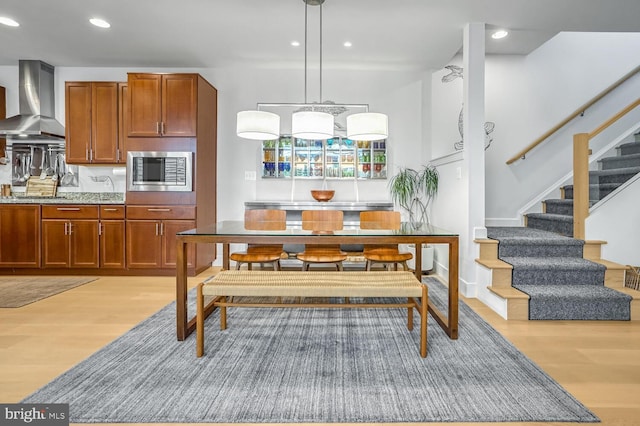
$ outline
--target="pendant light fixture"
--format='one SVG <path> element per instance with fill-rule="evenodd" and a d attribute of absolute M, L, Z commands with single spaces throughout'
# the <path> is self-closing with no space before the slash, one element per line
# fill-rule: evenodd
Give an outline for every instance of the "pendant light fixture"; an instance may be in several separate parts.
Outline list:
<path fill-rule="evenodd" d="M 349 139 L 361 141 L 372 141 L 386 139 L 388 135 L 388 117 L 384 114 L 367 112 L 369 113 L 360 113 L 347 116 L 347 136 Z"/>
<path fill-rule="evenodd" d="M 305 4 L 305 47 L 304 78 L 304 104 L 258 104 L 258 109 L 238 112 L 237 117 L 237 136 L 248 139 L 263 140 L 277 139 L 280 135 L 280 117 L 276 114 L 260 110 L 260 107 L 287 107 L 296 106 L 301 107 L 291 115 L 291 135 L 296 138 L 311 140 L 326 140 L 335 137 L 335 128 L 334 117 L 352 107 L 364 108 L 365 112 L 347 116 L 346 135 L 349 139 L 367 141 L 386 139 L 388 135 L 388 120 L 385 114 L 368 112 L 368 105 L 341 105 L 328 101 L 323 103 L 322 96 L 322 6 L 325 0 L 302 0 Z M 319 11 L 319 103 L 308 103 L 307 91 L 308 49 L 308 6 L 320 6 Z"/>
<path fill-rule="evenodd" d="M 298 138 L 316 140 L 325 140 L 334 137 L 334 116 L 328 113 L 311 109 L 310 111 L 299 111 L 292 114 L 292 136 Z M 322 6 L 325 0 L 303 0 L 305 3 L 305 62 L 304 66 L 305 72 L 305 97 L 304 101 L 307 105 L 307 74 L 308 62 L 307 58 L 308 44 L 308 5 L 320 6 L 319 13 L 319 94 L 320 92 L 319 101 L 322 105 Z"/>
<path fill-rule="evenodd" d="M 242 138 L 256 140 L 269 140 L 279 138 L 280 134 L 280 117 L 276 114 L 270 112 L 254 110 L 242 111 L 237 113 L 237 135 Z"/>

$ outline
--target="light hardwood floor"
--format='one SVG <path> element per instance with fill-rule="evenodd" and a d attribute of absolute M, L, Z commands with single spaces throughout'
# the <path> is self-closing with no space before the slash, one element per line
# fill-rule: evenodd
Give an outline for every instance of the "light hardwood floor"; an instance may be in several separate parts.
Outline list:
<path fill-rule="evenodd" d="M 0 309 L 0 403 L 17 402 L 105 345 L 175 299 L 175 280 L 170 277 L 102 277 L 96 281 L 21 308 Z M 505 321 L 475 299 L 464 300 L 495 328 L 598 416 L 605 426 L 640 425 L 640 322 L 524 321 Z M 213 271 L 206 271 L 198 277 L 189 278 L 189 287 L 194 286 Z M 556 423 L 501 423 L 501 425 L 536 425 Z M 458 423 L 446 423 L 447 426 L 454 426 Z"/>

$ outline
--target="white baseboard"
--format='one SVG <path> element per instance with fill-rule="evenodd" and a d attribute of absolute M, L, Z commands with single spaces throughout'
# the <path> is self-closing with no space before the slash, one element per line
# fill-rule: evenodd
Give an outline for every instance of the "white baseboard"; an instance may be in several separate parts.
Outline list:
<path fill-rule="evenodd" d="M 485 218 L 485 226 L 505 227 L 524 226 L 524 221 L 523 217 L 517 217 L 515 218 Z"/>

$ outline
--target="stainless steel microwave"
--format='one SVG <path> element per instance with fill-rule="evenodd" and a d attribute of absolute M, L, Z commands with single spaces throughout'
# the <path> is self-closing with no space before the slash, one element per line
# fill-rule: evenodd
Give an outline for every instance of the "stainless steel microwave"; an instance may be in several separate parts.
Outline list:
<path fill-rule="evenodd" d="M 193 152 L 168 152 L 146 151 L 129 151 L 127 155 L 127 191 L 192 191 L 193 156 Z"/>

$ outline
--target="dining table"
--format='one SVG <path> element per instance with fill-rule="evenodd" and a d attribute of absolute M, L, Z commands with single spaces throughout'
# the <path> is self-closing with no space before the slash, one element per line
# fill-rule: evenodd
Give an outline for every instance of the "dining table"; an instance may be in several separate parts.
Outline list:
<path fill-rule="evenodd" d="M 177 340 L 182 341 L 195 330 L 196 324 L 195 316 L 189 317 L 187 287 L 188 247 L 194 244 L 222 244 L 222 270 L 228 270 L 230 265 L 229 258 L 230 244 L 406 244 L 414 246 L 415 276 L 421 283 L 425 271 L 421 270 L 422 260 L 422 246 L 428 244 L 442 244 L 448 246 L 448 263 L 447 272 L 448 300 L 445 314 L 429 300 L 428 311 L 451 339 L 458 339 L 458 314 L 459 293 L 458 289 L 459 247 L 459 237 L 456 233 L 428 224 L 403 222 L 399 229 L 362 229 L 357 225 L 349 225 L 340 230 L 329 232 L 320 232 L 304 229 L 298 224 L 287 225 L 285 230 L 246 230 L 242 220 L 231 220 L 203 226 L 176 233 L 176 324 Z"/>

